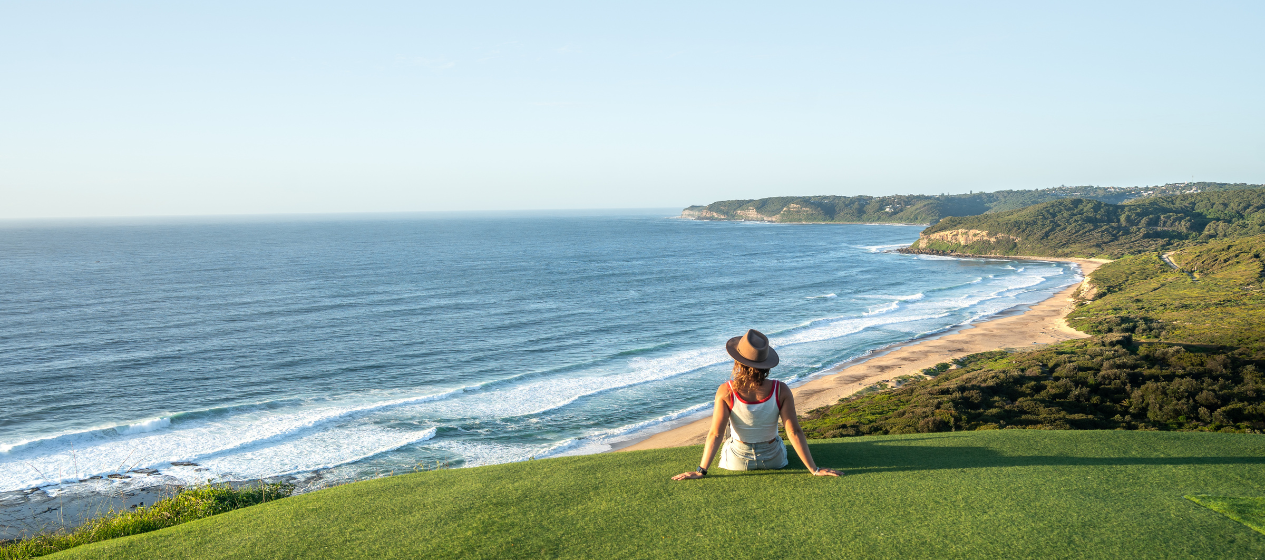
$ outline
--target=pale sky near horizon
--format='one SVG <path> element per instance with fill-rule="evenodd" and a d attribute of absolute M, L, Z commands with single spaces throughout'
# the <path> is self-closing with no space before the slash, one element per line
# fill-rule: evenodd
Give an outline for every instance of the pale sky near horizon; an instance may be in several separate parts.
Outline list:
<path fill-rule="evenodd" d="M 1265 2 L 914 3 L 595 3 L 35 2 L 0 2 L 0 218 L 666 207 L 778 195 L 941 193 L 1090 184 L 1128 186 L 1192 180 L 1265 183 Z"/>

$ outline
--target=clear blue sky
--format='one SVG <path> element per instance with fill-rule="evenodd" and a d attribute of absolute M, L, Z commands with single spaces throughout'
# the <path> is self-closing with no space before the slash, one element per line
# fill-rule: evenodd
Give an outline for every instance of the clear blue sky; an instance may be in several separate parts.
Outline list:
<path fill-rule="evenodd" d="M 40 217 L 571 208 L 668 207 L 777 195 L 932 193 L 1081 184 L 1136 185 L 1191 180 L 1265 183 L 1265 2 L 731 3 L 563 3 L 77 2 L 0 0 L 0 218 Z"/>

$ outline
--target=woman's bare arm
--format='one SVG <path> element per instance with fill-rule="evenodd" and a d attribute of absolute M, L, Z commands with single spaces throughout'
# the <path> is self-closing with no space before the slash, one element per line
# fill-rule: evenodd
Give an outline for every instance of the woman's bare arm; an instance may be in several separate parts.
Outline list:
<path fill-rule="evenodd" d="M 808 447 L 806 437 L 798 423 L 793 394 L 784 383 L 781 389 L 781 393 L 784 397 L 780 412 L 788 436 L 791 440 L 791 443 L 801 460 L 812 474 L 823 476 L 840 476 L 841 473 L 833 469 L 817 467 L 811 455 L 811 451 Z"/>
<path fill-rule="evenodd" d="M 723 437 L 724 429 L 728 423 L 730 411 L 729 406 L 730 391 L 726 383 L 718 388 L 715 398 L 715 403 L 711 427 L 706 442 L 700 466 L 708 469 Z M 691 471 L 674 476 L 672 480 L 680 480 L 700 478 L 704 475 L 695 471 Z"/>

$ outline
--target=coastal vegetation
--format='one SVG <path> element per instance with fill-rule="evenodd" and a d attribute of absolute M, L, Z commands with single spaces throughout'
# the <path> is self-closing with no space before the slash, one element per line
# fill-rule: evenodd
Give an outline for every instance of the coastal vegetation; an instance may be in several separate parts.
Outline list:
<path fill-rule="evenodd" d="M 1008 211 L 1057 200 L 1070 199 L 1094 200 L 1113 204 L 1177 194 L 1224 191 L 1259 188 L 1264 185 L 1218 183 L 1177 183 L 1160 186 L 1132 187 L 1065 186 L 1036 190 L 1009 190 L 951 195 L 903 195 L 876 197 L 866 196 L 794 196 L 720 201 L 703 206 L 692 206 L 683 210 L 681 217 L 702 220 L 729 220 L 789 223 L 822 222 L 847 223 L 916 223 L 933 224 L 948 216 L 967 216 Z"/>
<path fill-rule="evenodd" d="M 1111 334 L 1100 337 L 1066 342 L 1039 351 L 1012 353 L 998 351 L 975 354 L 957 360 L 956 367 L 929 379 L 879 393 L 846 398 L 834 405 L 806 412 L 801 423 L 809 438 L 832 438 L 880 434 L 902 434 L 996 429 L 1097 430 L 1171 430 L 1261 433 L 1265 428 L 1265 354 L 1243 350 L 1157 343 L 1139 343 L 1129 334 Z"/>
<path fill-rule="evenodd" d="M 1183 496 L 1258 496 L 1265 471 L 1265 438 L 1239 434 L 1123 431 L 996 430 L 812 441 L 812 453 L 819 463 L 844 470 L 845 478 L 810 477 L 796 459 L 782 471 L 727 472 L 717 469 L 702 480 L 675 482 L 668 478 L 698 461 L 699 446 L 521 462 L 466 469 L 448 469 L 363 481 L 242 509 L 147 534 L 106 541 L 61 552 L 58 558 L 689 558 L 845 557 L 924 558 L 1046 557 L 1117 558 L 1181 557 L 1248 558 L 1265 555 L 1265 539 L 1248 527 Z"/>
<path fill-rule="evenodd" d="M 971 355 L 923 372 L 927 377 L 890 390 L 857 394 L 831 406 L 809 411 L 802 422 L 809 437 L 828 438 L 867 435 L 1013 428 L 1225 431 L 1260 433 L 1265 425 L 1265 234 L 1198 244 L 1170 254 L 1149 253 L 1127 257 L 1105 264 L 1092 274 L 1078 306 L 1068 317 L 1069 325 L 1098 337 L 1066 342 L 1035 351 L 1012 353 L 997 351 Z"/>
<path fill-rule="evenodd" d="M 920 253 L 979 255 L 1024 255 L 1066 257 L 1100 257 L 1116 258 L 1126 255 L 1168 250 L 1206 241 L 1265 234 L 1265 189 L 1246 189 L 1149 198 L 1120 205 L 1085 199 L 1070 199 L 1047 202 L 1020 209 L 992 214 L 948 217 L 923 231 L 919 239 L 906 251 Z"/>
<path fill-rule="evenodd" d="M 1129 333 L 1146 340 L 1252 348 L 1265 347 L 1265 234 L 1198 245 L 1166 256 L 1179 270 L 1164 262 L 1165 255 L 1151 253 L 1126 257 L 1102 266 L 1092 275 L 1086 303 L 1067 316 L 1070 325 L 1089 334 Z"/>
<path fill-rule="evenodd" d="M 0 544 L 0 560 L 13 560 L 38 557 L 92 543 L 155 531 L 249 506 L 275 501 L 290 495 L 293 487 L 279 483 L 235 487 L 228 484 L 214 484 L 184 489 L 172 496 L 148 505 L 125 511 L 111 511 L 73 530 L 37 535 L 26 539 Z"/>

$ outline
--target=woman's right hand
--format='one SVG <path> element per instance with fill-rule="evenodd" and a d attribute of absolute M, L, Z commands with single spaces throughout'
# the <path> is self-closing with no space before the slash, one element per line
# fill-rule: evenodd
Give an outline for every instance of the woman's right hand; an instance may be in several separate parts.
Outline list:
<path fill-rule="evenodd" d="M 703 474 L 696 471 L 692 471 L 679 474 L 673 477 L 672 476 L 672 480 L 679 480 L 694 479 L 703 478 Z"/>

